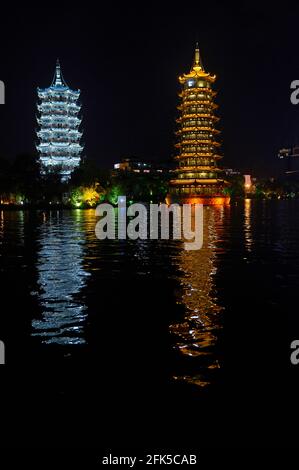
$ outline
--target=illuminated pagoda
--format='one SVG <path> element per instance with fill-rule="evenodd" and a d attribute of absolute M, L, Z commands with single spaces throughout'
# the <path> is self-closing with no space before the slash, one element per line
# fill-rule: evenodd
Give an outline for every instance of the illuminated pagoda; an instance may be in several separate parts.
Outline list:
<path fill-rule="evenodd" d="M 59 61 L 57 60 L 54 78 L 50 87 L 45 89 L 37 88 L 39 101 L 38 107 L 39 115 L 37 120 L 39 125 L 39 130 L 36 132 L 39 140 L 37 147 L 40 159 L 42 175 L 52 169 L 57 170 L 61 175 L 62 182 L 68 180 L 72 172 L 79 164 L 83 148 L 80 143 L 82 133 L 78 130 L 82 120 L 79 116 L 81 106 L 77 103 L 80 95 L 80 90 L 71 90 L 65 82 L 63 78 Z"/>
<path fill-rule="evenodd" d="M 175 158 L 177 163 L 175 174 L 175 179 L 170 180 L 170 193 L 167 201 L 175 201 L 184 203 L 223 204 L 229 203 L 229 198 L 224 193 L 225 182 L 222 178 L 222 172 L 218 165 L 221 156 L 218 152 L 220 145 L 216 138 L 220 132 L 214 127 L 219 119 L 214 112 L 217 106 L 214 102 L 216 92 L 211 88 L 217 76 L 206 73 L 203 67 L 200 56 L 198 44 L 196 45 L 194 62 L 190 72 L 179 77 L 179 81 L 182 87 L 180 95 L 181 101 L 179 106 L 180 116 L 177 120 L 179 128 L 177 132 L 178 140 L 176 146 L 178 153 Z"/>

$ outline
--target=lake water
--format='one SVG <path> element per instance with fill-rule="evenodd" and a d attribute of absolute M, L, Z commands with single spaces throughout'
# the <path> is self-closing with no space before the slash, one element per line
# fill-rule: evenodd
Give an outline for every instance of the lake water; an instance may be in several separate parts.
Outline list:
<path fill-rule="evenodd" d="M 298 303 L 299 271 L 299 201 L 257 201 L 245 200 L 223 207 L 204 207 L 204 247 L 197 251 L 185 251 L 181 241 L 169 240 L 98 240 L 95 235 L 96 218 L 93 210 L 35 211 L 0 211 L 1 301 L 0 340 L 5 341 L 7 362 L 3 376 L 3 395 L 8 404 L 9 429 L 7 437 L 34 445 L 97 445 L 97 435 L 92 429 L 95 424 L 104 435 L 101 442 L 136 445 L 144 442 L 158 444 L 169 442 L 200 442 L 211 445 L 239 442 L 244 445 L 251 439 L 265 443 L 282 442 L 287 434 L 283 421 L 293 415 L 292 400 L 296 403 L 298 370 L 289 363 L 290 341 L 299 338 Z M 27 421 L 36 423 L 31 434 L 24 431 Z M 234 427 L 231 434 L 224 432 L 228 423 Z M 12 416 L 21 421 L 16 432 Z"/>

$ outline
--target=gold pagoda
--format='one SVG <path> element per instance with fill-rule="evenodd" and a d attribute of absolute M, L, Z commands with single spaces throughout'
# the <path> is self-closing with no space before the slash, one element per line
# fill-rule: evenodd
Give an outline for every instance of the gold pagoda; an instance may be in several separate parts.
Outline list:
<path fill-rule="evenodd" d="M 222 178 L 222 171 L 219 167 L 218 162 L 222 158 L 219 152 L 220 145 L 216 138 L 220 133 L 215 126 L 219 119 L 214 113 L 218 106 L 214 103 L 215 91 L 211 88 L 217 77 L 206 72 L 203 67 L 200 55 L 198 44 L 196 44 L 194 62 L 190 72 L 179 77 L 181 87 L 179 111 L 181 116 L 176 120 L 179 128 L 177 132 L 178 140 L 176 146 L 178 153 L 175 158 L 177 163 L 175 179 L 170 180 L 170 191 L 166 202 L 201 203 L 206 205 L 217 204 L 229 204 L 229 197 L 224 194 L 225 182 Z"/>

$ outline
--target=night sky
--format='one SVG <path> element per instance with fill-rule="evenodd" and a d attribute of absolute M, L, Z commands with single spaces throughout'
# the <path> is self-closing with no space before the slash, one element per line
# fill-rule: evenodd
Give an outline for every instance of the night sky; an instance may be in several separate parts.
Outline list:
<path fill-rule="evenodd" d="M 37 7 L 16 7 L 2 15 L 0 75 L 6 86 L 6 104 L 0 107 L 1 130 L 0 155 L 12 158 L 16 155 L 35 151 L 36 86 L 47 87 L 52 81 L 56 59 L 60 59 L 63 74 L 68 86 L 82 90 L 83 122 L 85 153 L 88 158 L 95 159 L 105 168 L 109 168 L 123 156 L 136 156 L 142 159 L 167 160 L 173 156 L 175 121 L 179 87 L 177 78 L 181 73 L 189 71 L 193 58 L 195 42 L 199 41 L 203 63 L 206 70 L 217 75 L 216 85 L 223 144 L 224 166 L 249 170 L 258 175 L 274 175 L 278 167 L 277 150 L 288 143 L 299 143 L 299 107 L 290 103 L 290 82 L 299 78 L 299 9 L 284 2 L 279 6 L 252 4 L 232 6 L 210 2 L 209 6 L 194 6 L 192 2 L 185 2 L 179 7 L 174 4 L 167 12 L 154 8 L 136 10 L 127 6 L 106 10 L 84 3 L 66 7 L 48 2 Z"/>

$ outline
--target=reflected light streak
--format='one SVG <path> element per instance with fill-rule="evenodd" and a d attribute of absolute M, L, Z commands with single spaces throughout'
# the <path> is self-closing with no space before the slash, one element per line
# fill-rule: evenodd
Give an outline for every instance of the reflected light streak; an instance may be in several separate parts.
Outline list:
<path fill-rule="evenodd" d="M 32 335 L 40 337 L 44 343 L 68 344 L 81 344 L 86 342 L 83 336 L 84 323 L 86 316 L 86 307 L 78 295 L 86 283 L 86 278 L 89 274 L 83 268 L 83 255 L 84 241 L 80 224 L 80 219 L 61 213 L 43 215 L 38 241 L 39 245 L 37 266 L 38 274 L 38 299 L 42 310 L 40 318 L 32 319 Z"/>
<path fill-rule="evenodd" d="M 219 364 L 215 350 L 219 330 L 222 328 L 221 321 L 221 312 L 223 308 L 218 302 L 215 286 L 214 277 L 217 272 L 216 255 L 216 240 L 220 240 L 219 233 L 224 215 L 222 207 L 204 207 L 204 243 L 202 249 L 195 251 L 181 250 L 178 262 L 181 272 L 180 280 L 181 290 L 177 302 L 184 307 L 185 314 L 183 320 L 171 325 L 170 329 L 176 338 L 176 347 L 182 354 L 195 360 L 194 367 L 194 375 L 175 376 L 174 378 L 195 384 L 202 387 L 210 384 L 210 374 L 206 371 L 218 368 Z M 201 361 L 196 361 L 197 357 Z"/>

